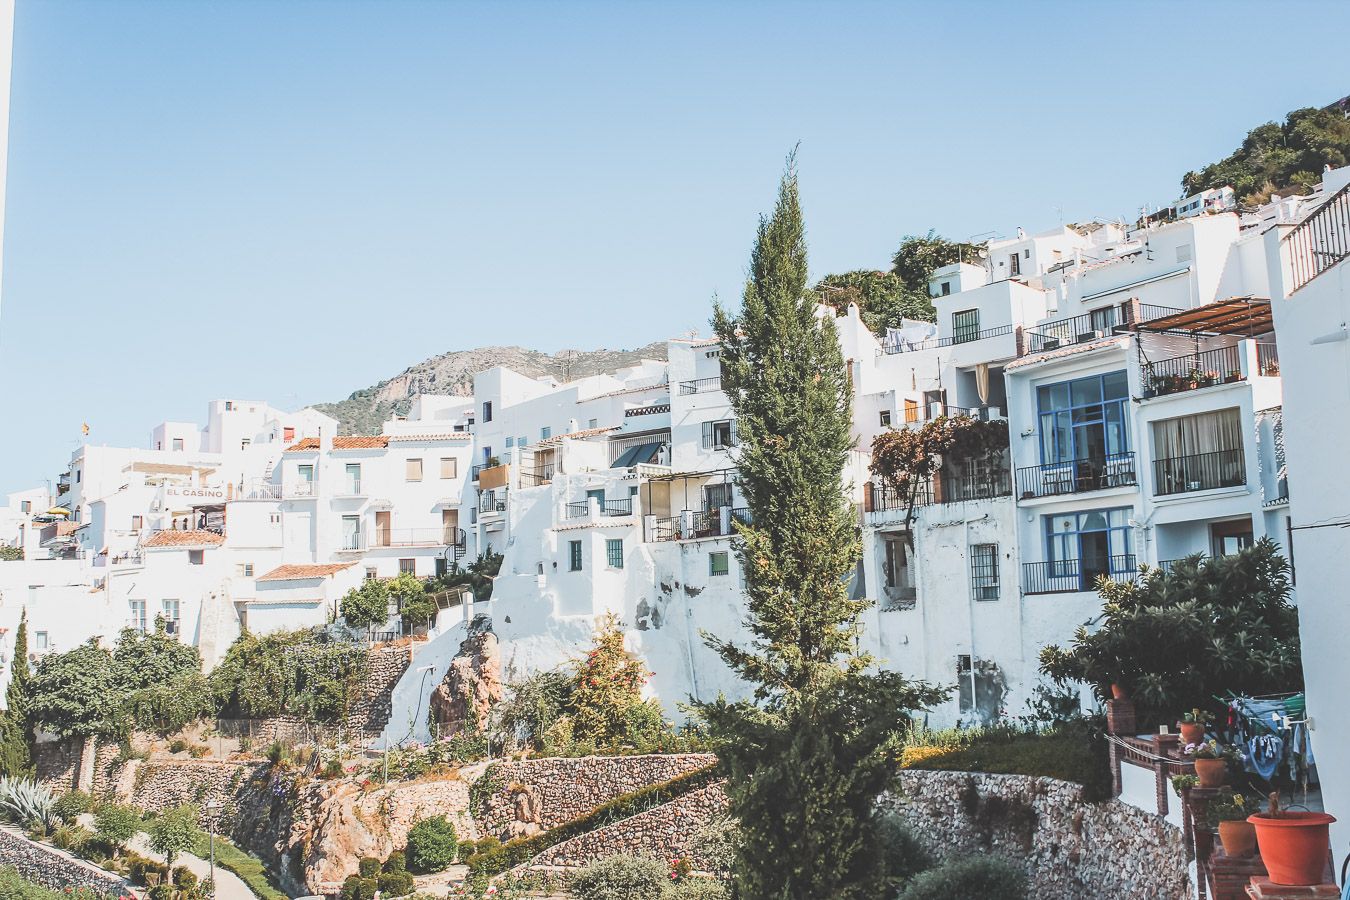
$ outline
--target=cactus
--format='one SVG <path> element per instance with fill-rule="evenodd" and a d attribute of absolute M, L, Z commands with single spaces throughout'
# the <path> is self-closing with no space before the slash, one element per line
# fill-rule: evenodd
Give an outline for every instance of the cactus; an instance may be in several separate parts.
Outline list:
<path fill-rule="evenodd" d="M 55 823 L 54 809 L 55 799 L 50 789 L 30 779 L 20 778 L 0 777 L 0 815 L 13 823 L 22 825 L 37 824 L 50 827 Z"/>

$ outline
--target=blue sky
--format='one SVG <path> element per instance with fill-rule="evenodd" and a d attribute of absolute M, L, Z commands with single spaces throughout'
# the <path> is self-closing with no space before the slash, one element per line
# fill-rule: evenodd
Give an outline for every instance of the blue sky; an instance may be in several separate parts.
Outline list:
<path fill-rule="evenodd" d="M 210 397 L 250 397 L 289 407 L 339 398 L 437 352 L 501 343 L 546 349 L 632 346 L 707 326 L 712 296 L 738 297 L 757 216 L 770 207 L 785 152 L 797 141 L 814 274 L 885 265 L 902 236 L 934 228 L 952 238 L 1120 215 L 1175 197 L 1183 172 L 1228 153 L 1252 125 L 1350 93 L 1350 4 L 1138 3 L 538 3 L 18 0 L 0 334 L 0 491 L 21 489 L 59 472 L 87 420 L 95 443 L 144 443 L 155 421 L 200 418 Z"/>

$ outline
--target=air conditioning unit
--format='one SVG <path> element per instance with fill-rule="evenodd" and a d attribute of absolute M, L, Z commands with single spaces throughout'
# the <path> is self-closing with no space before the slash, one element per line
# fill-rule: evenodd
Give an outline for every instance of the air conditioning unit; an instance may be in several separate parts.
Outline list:
<path fill-rule="evenodd" d="M 1092 330 L 1080 333 L 1076 337 L 1076 343 L 1084 343 L 1103 338 L 1105 335 L 1103 331 L 1099 330 Z"/>
<path fill-rule="evenodd" d="M 1061 345 L 1060 339 L 1056 338 L 1046 338 L 1042 345 L 1042 350 L 1053 350 L 1058 349 Z"/>

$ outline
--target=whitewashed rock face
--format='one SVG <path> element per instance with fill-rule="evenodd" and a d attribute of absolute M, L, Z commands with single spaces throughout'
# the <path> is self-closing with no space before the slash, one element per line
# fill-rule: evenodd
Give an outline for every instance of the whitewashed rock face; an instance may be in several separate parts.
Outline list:
<path fill-rule="evenodd" d="M 430 701 L 431 715 L 440 726 L 442 735 L 451 735 L 464 731 L 476 730 L 485 724 L 491 707 L 502 700 L 501 663 L 497 637 L 491 630 L 472 633 L 462 642 L 457 653 L 452 659 L 444 677 L 433 692 Z"/>

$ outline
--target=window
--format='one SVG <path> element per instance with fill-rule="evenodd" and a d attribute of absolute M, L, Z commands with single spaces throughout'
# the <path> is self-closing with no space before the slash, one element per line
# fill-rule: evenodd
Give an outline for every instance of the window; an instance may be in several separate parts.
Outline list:
<path fill-rule="evenodd" d="M 37 631 L 35 634 L 34 645 L 34 649 L 40 651 L 44 651 L 50 648 L 49 636 L 47 631 Z"/>
<path fill-rule="evenodd" d="M 188 551 L 188 558 L 189 564 L 196 565 L 200 565 L 204 564 L 204 550 L 197 549 Z"/>
<path fill-rule="evenodd" d="M 920 418 L 920 407 L 918 401 L 910 399 L 905 399 L 905 415 L 904 422 L 909 423 L 919 422 Z"/>
<path fill-rule="evenodd" d="M 1098 577 L 1103 575 L 1133 574 L 1137 569 L 1132 549 L 1132 530 L 1129 524 L 1130 507 L 1043 516 L 1049 579 L 1076 579 L 1076 583 L 1051 585 L 1059 589 L 1093 590 Z"/>
<path fill-rule="evenodd" d="M 588 421 L 588 429 L 594 429 L 598 427 L 598 418 L 590 418 Z"/>
<path fill-rule="evenodd" d="M 165 623 L 165 629 L 168 634 L 180 634 L 180 601 L 176 599 L 167 599 L 162 601 L 162 617 Z"/>
<path fill-rule="evenodd" d="M 184 440 L 181 438 L 172 438 L 172 451 L 184 451 Z"/>
<path fill-rule="evenodd" d="M 879 419 L 881 427 L 889 427 L 892 422 L 891 410 L 881 410 L 879 414 Z"/>
<path fill-rule="evenodd" d="M 234 407 L 232 401 L 225 401 L 225 411 L 232 411 Z"/>
<path fill-rule="evenodd" d="M 717 551 L 709 553 L 709 576 L 724 576 L 729 574 L 729 555 L 727 551 Z"/>
<path fill-rule="evenodd" d="M 609 567 L 615 569 L 624 569 L 624 548 L 622 539 L 606 539 L 606 548 L 607 562 Z"/>
<path fill-rule="evenodd" d="M 732 484 L 725 482 L 705 485 L 703 489 L 703 510 L 708 513 L 726 507 L 731 507 L 733 503 L 733 493 Z"/>
<path fill-rule="evenodd" d="M 980 332 L 978 308 L 953 313 L 952 319 L 953 325 L 953 343 L 961 343 L 976 340 Z"/>
<path fill-rule="evenodd" d="M 129 600 L 130 618 L 130 627 L 139 632 L 145 633 L 147 629 L 147 621 L 146 604 L 145 600 L 133 599 Z"/>
<path fill-rule="evenodd" d="M 517 440 L 517 446 L 522 448 L 527 446 L 527 437 L 522 435 Z"/>
<path fill-rule="evenodd" d="M 714 358 L 718 358 L 722 355 L 722 351 L 719 348 L 718 350 L 705 351 L 705 358 L 711 359 Z"/>
<path fill-rule="evenodd" d="M 294 440 L 295 436 L 295 427 L 291 426 L 283 426 L 283 442 L 290 442 Z"/>
<path fill-rule="evenodd" d="M 971 546 L 972 585 L 974 598 L 978 600 L 997 600 L 999 596 L 999 583 L 998 548 L 996 544 L 977 544 Z"/>
<path fill-rule="evenodd" d="M 131 530 L 134 532 L 139 532 L 143 526 L 143 517 L 140 515 L 133 515 L 131 518 Z"/>
<path fill-rule="evenodd" d="M 240 563 L 238 566 L 238 575 L 242 577 L 254 577 L 254 567 L 252 563 Z"/>
<path fill-rule="evenodd" d="M 242 438 L 241 441 L 241 450 L 246 449 L 251 445 L 251 438 Z"/>
<path fill-rule="evenodd" d="M 269 514 L 269 523 L 273 525 L 279 525 L 281 522 L 281 514 L 276 512 Z"/>
<path fill-rule="evenodd" d="M 1216 557 L 1236 555 L 1240 550 L 1253 547 L 1254 535 L 1250 517 L 1214 523 L 1210 525 L 1212 555 Z"/>
<path fill-rule="evenodd" d="M 31 501 L 21 501 L 21 513 L 27 514 L 31 512 L 31 508 L 32 506 Z"/>
<path fill-rule="evenodd" d="M 726 449 L 737 444 L 737 434 L 734 420 L 723 420 L 718 421 L 704 422 L 702 428 L 702 446 L 706 449 Z"/>
<path fill-rule="evenodd" d="M 75 472 L 75 479 L 76 483 L 80 483 L 82 472 L 78 468 Z"/>
<path fill-rule="evenodd" d="M 514 439 L 511 435 L 505 438 L 505 446 L 508 450 L 514 446 Z"/>
<path fill-rule="evenodd" d="M 453 457 L 440 459 L 440 477 L 443 479 L 453 479 L 457 477 L 457 459 Z"/>
<path fill-rule="evenodd" d="M 569 571 L 582 571 L 582 542 L 579 540 L 569 541 Z"/>
<path fill-rule="evenodd" d="M 1246 483 L 1246 469 L 1240 413 L 1236 407 L 1153 422 L 1155 494 L 1163 495 L 1238 486 Z"/>
<path fill-rule="evenodd" d="M 407 482 L 420 482 L 423 478 L 423 460 L 420 458 L 410 458 L 406 460 L 405 475 Z"/>
<path fill-rule="evenodd" d="M 1020 257 L 1015 253 L 1009 258 L 1010 272 L 1011 277 L 1020 275 L 1021 268 L 1020 263 Z"/>
<path fill-rule="evenodd" d="M 361 465 L 349 463 L 345 465 L 345 483 L 346 493 L 353 496 L 361 494 Z"/>
<path fill-rule="evenodd" d="M 540 429 L 540 440 L 548 440 L 551 436 L 551 426 L 545 426 Z"/>
<path fill-rule="evenodd" d="M 492 401 L 484 401 L 482 404 L 482 421 L 485 423 L 492 421 L 493 413 Z"/>
<path fill-rule="evenodd" d="M 375 580 L 378 576 L 378 571 L 376 567 L 370 566 L 365 568 L 365 580 Z"/>
<path fill-rule="evenodd" d="M 341 524 L 341 539 L 340 550 L 361 550 L 360 535 L 360 517 L 356 515 L 347 515 L 342 517 Z"/>
<path fill-rule="evenodd" d="M 1041 435 L 1041 462 L 1045 465 L 1082 460 L 1102 460 L 1111 455 L 1126 453 L 1130 450 L 1128 428 L 1128 382 L 1124 370 L 1037 387 Z"/>
<path fill-rule="evenodd" d="M 298 466 L 298 475 L 301 482 L 307 484 L 312 484 L 314 480 L 314 473 L 315 467 L 311 464 L 302 464 Z"/>
<path fill-rule="evenodd" d="M 947 281 L 940 284 L 940 291 L 942 296 L 949 296 L 951 293 L 951 282 Z"/>
<path fill-rule="evenodd" d="M 400 574 L 416 575 L 416 562 L 415 558 L 401 558 L 399 561 L 399 568 Z"/>

